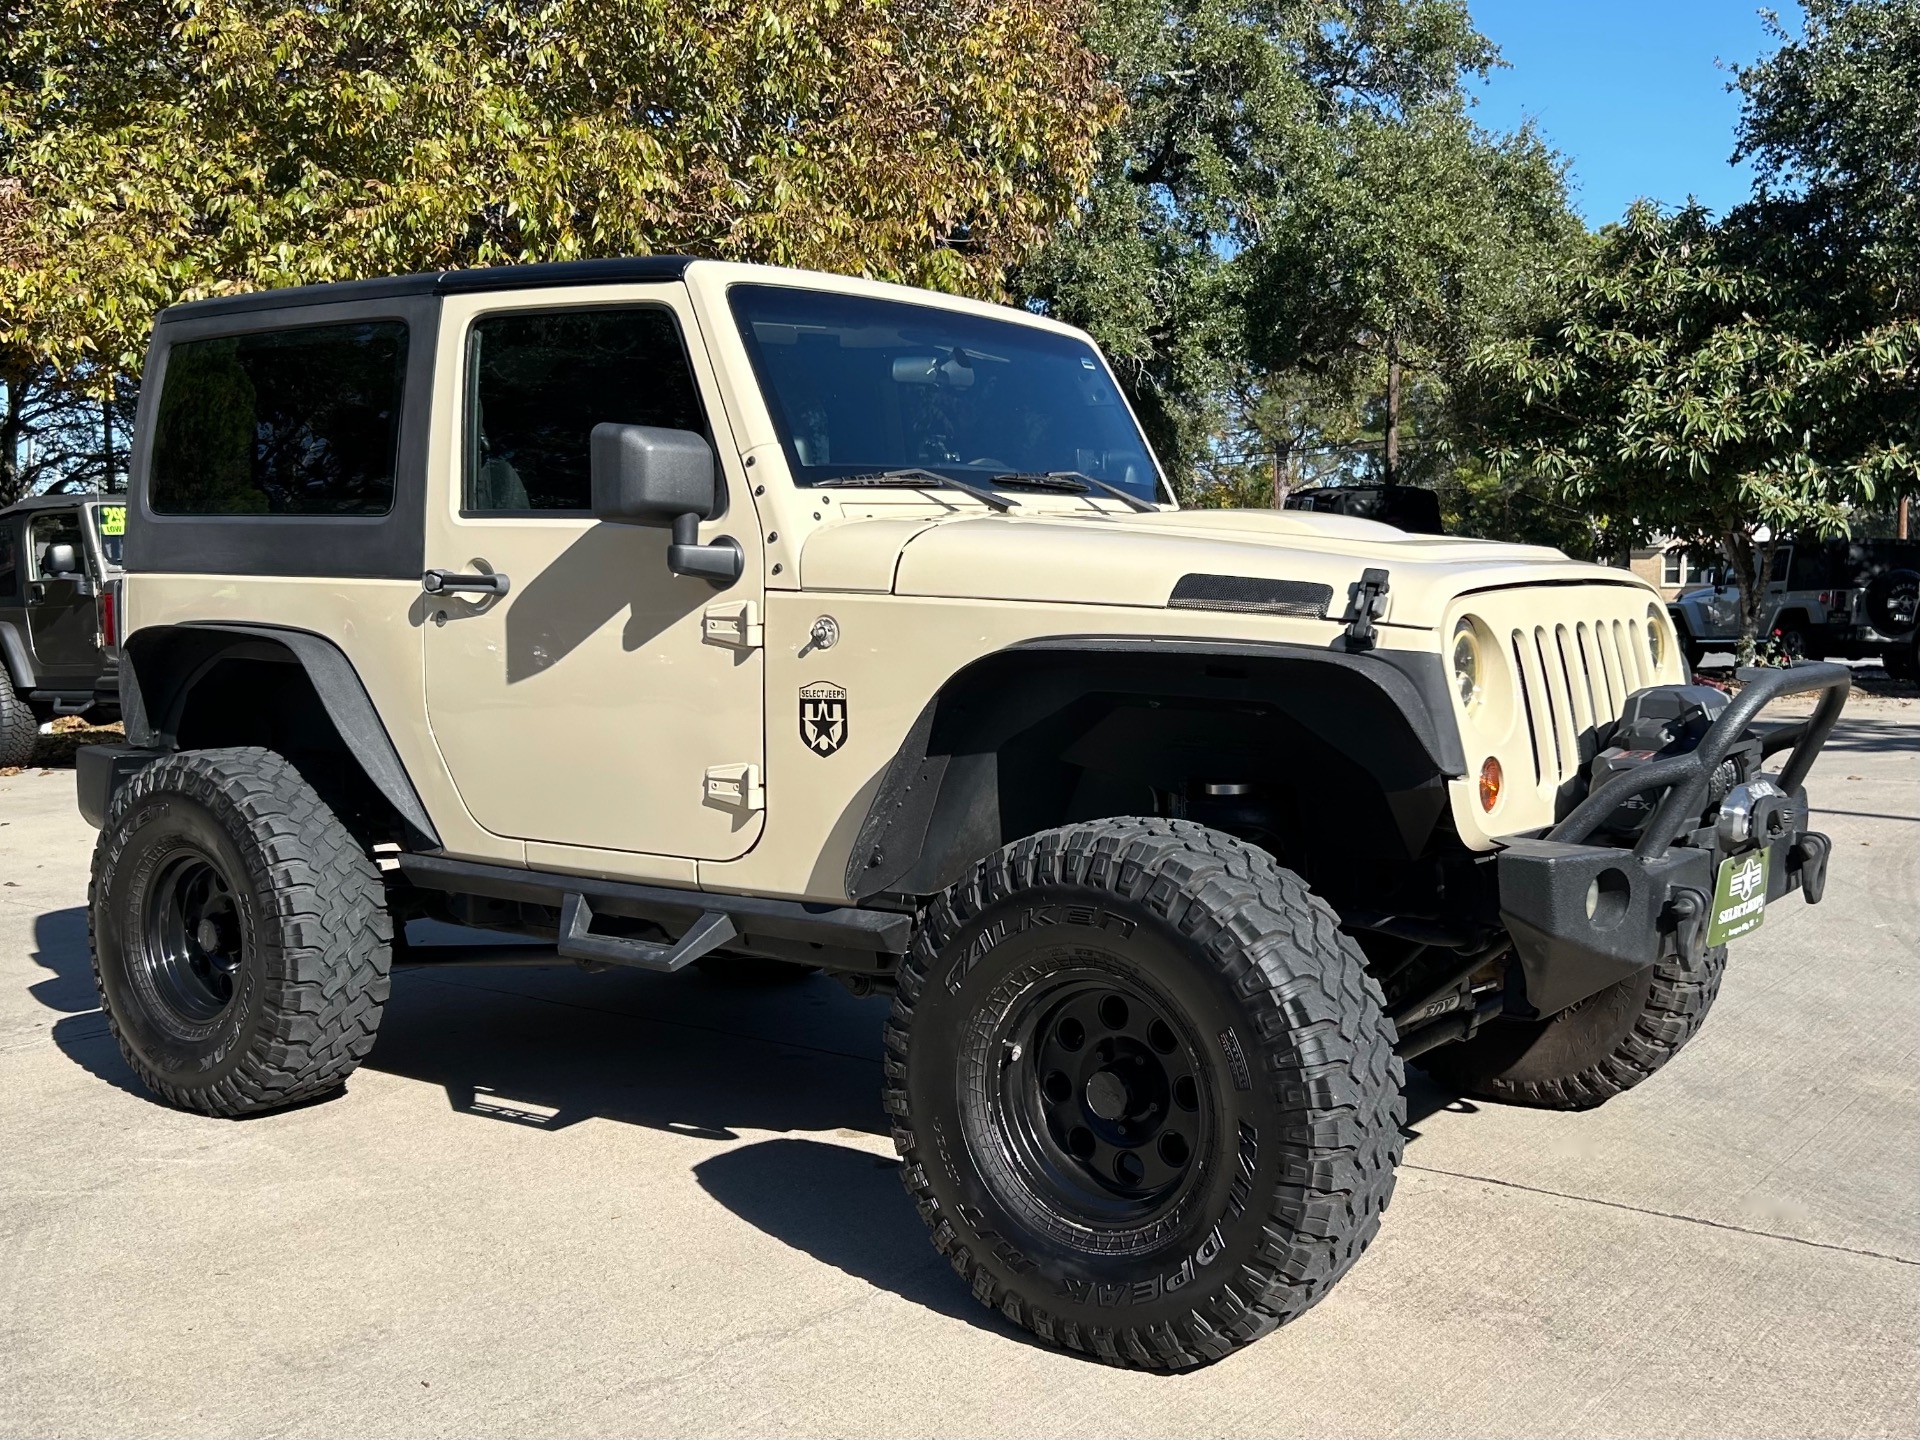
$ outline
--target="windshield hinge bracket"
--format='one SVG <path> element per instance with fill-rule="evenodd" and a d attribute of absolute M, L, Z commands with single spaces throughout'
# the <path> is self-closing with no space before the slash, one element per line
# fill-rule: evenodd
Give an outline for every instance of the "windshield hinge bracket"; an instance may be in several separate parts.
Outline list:
<path fill-rule="evenodd" d="M 745 811 L 750 813 L 764 811 L 766 807 L 765 791 L 758 764 L 744 763 L 709 766 L 704 775 L 704 800 L 708 804 Z"/>
<path fill-rule="evenodd" d="M 1364 570 L 1361 579 L 1350 585 L 1348 609 L 1342 618 L 1349 651 L 1361 651 L 1373 648 L 1376 637 L 1375 621 L 1385 615 L 1390 587 L 1387 569 L 1370 567 Z"/>
<path fill-rule="evenodd" d="M 764 645 L 764 630 L 756 601 L 720 603 L 709 607 L 703 612 L 703 638 L 705 642 L 740 649 L 757 649 Z"/>

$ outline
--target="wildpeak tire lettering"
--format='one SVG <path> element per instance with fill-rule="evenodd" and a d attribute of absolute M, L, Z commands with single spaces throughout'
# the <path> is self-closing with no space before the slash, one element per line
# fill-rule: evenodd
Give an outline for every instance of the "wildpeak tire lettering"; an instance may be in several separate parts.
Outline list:
<path fill-rule="evenodd" d="M 1134 921 L 1089 904 L 1047 904 L 1028 907 L 1012 920 L 998 920 L 982 929 L 964 948 L 960 958 L 948 973 L 945 983 L 949 993 L 957 994 L 971 970 L 988 954 L 1011 936 L 1037 927 L 1067 924 L 1102 930 L 1121 940 L 1131 937 L 1136 927 Z"/>
<path fill-rule="evenodd" d="M 1078 1303 L 1109 1307 L 1150 1303 L 1163 1295 L 1177 1293 L 1193 1282 L 1200 1272 L 1218 1260 L 1225 1248 L 1226 1243 L 1219 1226 L 1214 1226 L 1194 1253 L 1184 1259 L 1174 1270 L 1129 1283 L 1111 1283 L 1065 1278 L 1060 1283 L 1059 1294 Z"/>

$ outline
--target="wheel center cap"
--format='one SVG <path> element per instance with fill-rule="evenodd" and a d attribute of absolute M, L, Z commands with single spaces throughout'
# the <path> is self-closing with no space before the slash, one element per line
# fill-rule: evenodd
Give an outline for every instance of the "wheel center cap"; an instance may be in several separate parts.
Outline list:
<path fill-rule="evenodd" d="M 1125 1114 L 1129 1107 L 1129 1094 L 1125 1084 L 1113 1071 L 1103 1070 L 1094 1074 L 1086 1083 L 1084 1095 L 1086 1105 L 1093 1114 L 1103 1120 L 1117 1120 Z"/>
<path fill-rule="evenodd" d="M 222 948 L 219 928 L 211 917 L 203 917 L 195 928 L 195 939 L 200 948 L 211 953 L 216 953 Z"/>

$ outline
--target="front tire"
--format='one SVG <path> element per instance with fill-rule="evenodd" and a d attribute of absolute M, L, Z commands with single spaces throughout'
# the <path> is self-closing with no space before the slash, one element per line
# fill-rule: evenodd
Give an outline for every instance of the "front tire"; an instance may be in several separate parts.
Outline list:
<path fill-rule="evenodd" d="M 978 1300 L 1051 1343 L 1118 1365 L 1171 1371 L 1217 1360 L 1307 1310 L 1351 1267 L 1379 1228 L 1402 1147 L 1402 1073 L 1378 988 L 1330 909 L 1263 851 L 1195 824 L 1158 819 L 1116 819 L 1069 826 L 1017 841 L 981 863 L 928 907 L 887 1026 L 885 1096 L 906 1181 L 939 1248 Z"/>
<path fill-rule="evenodd" d="M 161 759 L 132 776 L 116 797 L 95 849 L 89 907 L 95 978 L 108 1024 L 128 1064 L 151 1091 L 177 1108 L 232 1117 L 283 1107 L 338 1089 L 370 1050 L 388 992 L 392 934 L 379 871 L 364 848 L 287 759 L 261 748 L 189 751 Z"/>
<path fill-rule="evenodd" d="M 1542 1108 L 1573 1110 L 1590 1109 L 1652 1077 L 1698 1033 L 1717 995 L 1727 961 L 1725 946 L 1707 951 L 1697 962 L 1671 958 L 1641 970 L 1567 1010 L 1538 1022 L 1496 1018 L 1470 1040 L 1428 1052 L 1416 1061 L 1439 1085 L 1476 1097 Z"/>
<path fill-rule="evenodd" d="M 35 750 L 38 733 L 38 721 L 27 701 L 16 693 L 9 678 L 0 670 L 0 767 L 22 766 L 30 761 Z"/>

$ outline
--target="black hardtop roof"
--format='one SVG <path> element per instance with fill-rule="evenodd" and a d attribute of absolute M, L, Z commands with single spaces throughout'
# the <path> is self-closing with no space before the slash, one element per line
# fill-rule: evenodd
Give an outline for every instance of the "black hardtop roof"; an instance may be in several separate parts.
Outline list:
<path fill-rule="evenodd" d="M 156 324 L 304 306 L 385 300 L 392 298 L 515 289 L 676 280 L 683 276 L 693 257 L 665 255 L 460 269 L 258 291 L 182 303 L 160 311 Z"/>
<path fill-rule="evenodd" d="M 104 494 L 98 491 L 77 491 L 61 493 L 52 493 L 23 497 L 7 507 L 0 507 L 0 517 L 21 512 L 60 508 L 72 508 L 78 505 L 106 501 L 110 503 L 124 504 L 128 501 L 125 493 Z"/>

